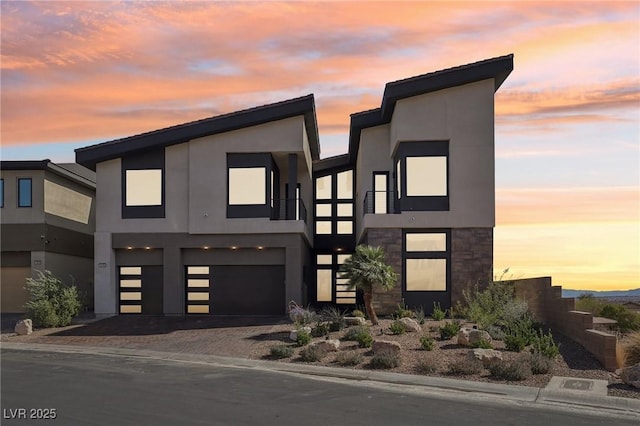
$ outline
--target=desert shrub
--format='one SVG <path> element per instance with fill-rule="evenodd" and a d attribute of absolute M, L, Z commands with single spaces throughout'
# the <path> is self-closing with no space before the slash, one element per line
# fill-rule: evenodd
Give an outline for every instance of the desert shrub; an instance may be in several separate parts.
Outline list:
<path fill-rule="evenodd" d="M 311 324 L 317 321 L 318 317 L 314 310 L 310 308 L 304 308 L 298 305 L 292 301 L 289 306 L 289 314 L 290 318 L 294 323 L 298 327 L 306 326 Z"/>
<path fill-rule="evenodd" d="M 511 381 L 520 381 L 530 377 L 532 373 L 531 368 L 526 359 L 520 357 L 512 361 L 495 361 L 490 364 L 488 368 L 492 376 L 496 378 Z"/>
<path fill-rule="evenodd" d="M 351 314 L 355 317 L 365 318 L 365 314 L 362 310 L 358 309 L 354 309 Z"/>
<path fill-rule="evenodd" d="M 28 294 L 28 300 L 25 307 L 30 318 L 32 319 L 35 326 L 48 327 L 56 327 L 69 325 L 71 321 L 80 311 L 82 305 L 78 291 L 75 285 L 66 285 L 49 271 L 42 272 L 37 270 L 37 278 L 27 278 L 25 288 Z"/>
<path fill-rule="evenodd" d="M 396 318 L 405 318 L 405 317 L 409 318 L 413 318 L 414 314 L 414 312 L 410 309 L 405 306 L 398 304 L 397 309 L 393 316 Z"/>
<path fill-rule="evenodd" d="M 429 335 L 424 335 L 420 337 L 421 348 L 424 350 L 430 351 L 434 349 L 435 343 L 433 338 Z"/>
<path fill-rule="evenodd" d="M 329 330 L 333 332 L 339 331 L 343 329 L 346 325 L 344 318 L 344 313 L 337 308 L 333 306 L 329 307 L 326 307 L 321 310 L 319 314 L 321 321 L 329 324 Z"/>
<path fill-rule="evenodd" d="M 314 337 L 320 337 L 325 336 L 329 334 L 329 325 L 328 323 L 320 322 L 315 325 L 312 329 L 311 335 Z"/>
<path fill-rule="evenodd" d="M 363 348 L 367 348 L 371 347 L 373 342 L 373 338 L 368 330 L 367 331 L 366 333 L 359 333 L 356 337 L 356 341 L 358 342 L 359 346 Z"/>
<path fill-rule="evenodd" d="M 435 361 L 429 358 L 424 358 L 426 359 L 422 359 L 417 363 L 416 368 L 416 369 L 419 373 L 426 374 L 430 374 L 436 372 L 437 368 Z"/>
<path fill-rule="evenodd" d="M 493 348 L 492 343 L 485 339 L 481 339 L 473 343 L 472 347 L 475 348 L 487 349 L 491 349 Z"/>
<path fill-rule="evenodd" d="M 376 369 L 389 369 L 394 368 L 400 366 L 401 362 L 399 355 L 391 352 L 383 352 L 374 355 L 371 360 L 370 363 L 371 368 Z"/>
<path fill-rule="evenodd" d="M 619 304 L 607 303 L 602 306 L 598 313 L 599 316 L 611 319 L 617 321 L 616 327 L 620 332 L 625 333 L 636 330 L 640 330 L 640 314 L 633 312 L 626 307 Z"/>
<path fill-rule="evenodd" d="M 301 360 L 305 362 L 314 362 L 319 361 L 327 354 L 326 350 L 319 346 L 314 345 L 308 346 L 302 350 L 301 349 L 300 356 Z"/>
<path fill-rule="evenodd" d="M 502 327 L 495 325 L 491 325 L 487 327 L 486 327 L 485 331 L 487 331 L 492 338 L 492 339 L 497 340 L 503 340 L 505 336 L 505 332 L 502 328 Z"/>
<path fill-rule="evenodd" d="M 424 309 L 421 305 L 420 307 L 414 309 L 413 312 L 413 318 L 421 325 L 425 323 L 426 316 L 425 313 Z"/>
<path fill-rule="evenodd" d="M 576 310 L 586 312 L 590 312 L 598 316 L 601 309 L 605 303 L 601 300 L 597 298 L 591 293 L 583 293 L 577 298 L 575 302 L 575 306 Z"/>
<path fill-rule="evenodd" d="M 459 360 L 455 361 L 449 365 L 447 370 L 447 374 L 454 375 L 473 375 L 478 374 L 483 371 L 483 367 L 482 362 L 476 359 L 470 359 L 466 358 Z"/>
<path fill-rule="evenodd" d="M 519 352 L 532 343 L 537 334 L 533 318 L 528 313 L 520 319 L 506 323 L 505 330 L 504 342 L 507 350 L 512 351 Z"/>
<path fill-rule="evenodd" d="M 546 374 L 550 372 L 553 366 L 552 360 L 538 352 L 533 352 L 529 354 L 528 360 L 532 374 Z"/>
<path fill-rule="evenodd" d="M 363 359 L 362 354 L 355 352 L 349 352 L 345 351 L 343 352 L 339 352 L 336 356 L 336 361 L 339 365 L 344 366 L 354 366 L 362 363 Z"/>
<path fill-rule="evenodd" d="M 461 327 L 461 323 L 456 320 L 452 320 L 454 321 L 449 321 L 439 328 L 440 336 L 440 340 L 447 340 L 457 335 Z"/>
<path fill-rule="evenodd" d="M 311 334 L 304 330 L 300 329 L 297 330 L 297 335 L 296 342 L 298 346 L 304 346 L 310 343 L 312 339 Z"/>
<path fill-rule="evenodd" d="M 554 359 L 560 353 L 559 349 L 554 340 L 550 329 L 546 335 L 541 331 L 543 330 L 539 330 L 533 337 L 531 341 L 532 348 L 531 351 L 535 353 L 538 353 L 550 359 Z"/>
<path fill-rule="evenodd" d="M 640 362 L 640 331 L 636 331 L 627 335 L 620 345 L 622 348 L 624 353 L 625 363 L 623 363 L 627 366 L 634 365 Z"/>
<path fill-rule="evenodd" d="M 515 290 L 513 284 L 509 282 L 492 281 L 484 291 L 480 291 L 477 285 L 472 289 L 467 289 L 463 290 L 463 295 L 467 304 L 466 312 L 469 319 L 477 324 L 483 329 L 490 325 L 498 324 L 504 317 L 504 307 L 509 303 L 515 299 Z"/>
<path fill-rule="evenodd" d="M 407 329 L 406 328 L 405 324 L 400 321 L 397 320 L 392 322 L 389 328 L 393 335 L 399 335 L 405 333 Z"/>
<path fill-rule="evenodd" d="M 437 321 L 440 321 L 445 319 L 446 315 L 446 310 L 442 310 L 442 309 L 439 303 L 434 302 L 433 305 L 432 318 Z"/>
<path fill-rule="evenodd" d="M 525 348 L 526 344 L 526 340 L 522 336 L 514 335 L 505 335 L 504 340 L 506 350 L 516 352 L 521 352 Z"/>
<path fill-rule="evenodd" d="M 357 326 L 348 329 L 343 337 L 343 340 L 354 341 L 358 342 L 360 347 L 371 347 L 373 340 L 371 333 L 368 327 L 364 326 Z"/>
<path fill-rule="evenodd" d="M 287 345 L 276 345 L 270 347 L 270 354 L 272 358 L 277 359 L 290 358 L 293 354 L 293 348 Z"/>
<path fill-rule="evenodd" d="M 467 311 L 467 307 L 466 307 L 459 301 L 457 301 L 456 304 L 449 309 L 449 315 L 453 320 L 453 318 L 460 319 L 466 319 L 469 317 Z"/>

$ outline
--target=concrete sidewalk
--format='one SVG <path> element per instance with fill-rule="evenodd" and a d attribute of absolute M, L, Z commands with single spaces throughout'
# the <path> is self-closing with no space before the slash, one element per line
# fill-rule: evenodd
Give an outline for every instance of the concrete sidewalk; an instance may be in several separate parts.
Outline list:
<path fill-rule="evenodd" d="M 384 385 L 385 389 L 403 392 L 410 391 L 417 391 L 442 397 L 487 399 L 527 404 L 536 404 L 583 411 L 590 411 L 640 420 L 640 400 L 607 396 L 601 392 L 601 384 L 596 380 L 554 377 L 546 388 L 539 388 L 511 385 L 467 381 L 454 379 L 365 370 L 355 370 L 319 366 L 237 358 L 213 355 L 163 352 L 139 349 L 132 349 L 109 347 L 80 346 L 28 343 L 2 342 L 0 349 L 87 354 L 91 355 L 142 358 L 172 362 L 222 366 L 233 368 L 252 368 L 270 371 L 304 375 L 318 379 L 333 380 L 348 380 L 357 385 Z"/>

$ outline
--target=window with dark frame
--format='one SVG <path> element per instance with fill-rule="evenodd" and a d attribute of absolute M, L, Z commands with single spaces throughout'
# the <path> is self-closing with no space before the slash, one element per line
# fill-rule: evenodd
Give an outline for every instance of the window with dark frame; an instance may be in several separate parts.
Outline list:
<path fill-rule="evenodd" d="M 267 217 L 276 218 L 280 216 L 280 210 L 286 208 L 279 198 L 279 171 L 270 153 L 227 153 L 227 218 L 248 218 Z"/>
<path fill-rule="evenodd" d="M 32 207 L 32 178 L 17 178 L 18 196 L 18 200 L 17 207 Z"/>
<path fill-rule="evenodd" d="M 166 188 L 165 157 L 164 149 L 158 149 L 148 152 L 122 157 L 121 164 L 122 194 L 122 218 L 126 219 L 145 218 L 165 218 L 165 212 Z"/>
<path fill-rule="evenodd" d="M 4 206 L 4 179 L 0 179 L 0 208 L 3 208 Z"/>
<path fill-rule="evenodd" d="M 353 170 L 348 169 L 333 172 L 324 176 L 319 176 L 315 178 L 315 235 L 353 235 L 355 231 L 354 226 L 355 215 L 354 210 L 354 193 Z"/>
<path fill-rule="evenodd" d="M 404 262 L 404 289 L 408 292 L 443 292 L 449 289 L 448 279 L 450 264 L 450 230 L 429 230 L 427 231 L 405 231 L 403 244 Z"/>

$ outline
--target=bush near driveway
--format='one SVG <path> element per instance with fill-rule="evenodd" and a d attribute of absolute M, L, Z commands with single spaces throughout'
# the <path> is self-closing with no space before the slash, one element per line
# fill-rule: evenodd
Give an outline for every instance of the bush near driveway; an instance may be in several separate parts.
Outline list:
<path fill-rule="evenodd" d="M 74 317 L 79 314 L 81 306 L 80 296 L 75 285 L 66 285 L 58 278 L 49 271 L 42 272 L 36 270 L 37 278 L 27 278 L 25 288 L 28 294 L 28 301 L 25 305 L 28 314 L 35 326 L 46 327 L 59 327 L 69 325 Z"/>

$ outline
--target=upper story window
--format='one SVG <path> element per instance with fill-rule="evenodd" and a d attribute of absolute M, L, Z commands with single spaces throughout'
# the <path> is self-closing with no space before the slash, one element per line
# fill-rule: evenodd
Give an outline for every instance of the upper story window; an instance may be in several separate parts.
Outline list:
<path fill-rule="evenodd" d="M 353 170 L 345 170 L 328 174 L 328 175 L 316 177 L 315 182 L 316 191 L 315 196 L 315 231 L 316 235 L 354 235 L 354 193 Z"/>
<path fill-rule="evenodd" d="M 447 141 L 434 141 L 432 142 L 406 142 L 400 143 L 396 154 L 396 170 L 397 208 L 401 211 L 444 211 L 449 210 L 449 168 L 448 159 L 449 149 Z"/>
<path fill-rule="evenodd" d="M 32 207 L 32 178 L 18 178 L 17 182 L 18 184 L 18 207 Z"/>
<path fill-rule="evenodd" d="M 165 167 L 164 148 L 122 158 L 122 218 L 165 218 Z"/>
<path fill-rule="evenodd" d="M 316 200 L 330 200 L 332 197 L 332 175 L 328 175 L 316 179 Z"/>
<path fill-rule="evenodd" d="M 227 158 L 227 218 L 279 217 L 279 210 L 286 207 L 279 201 L 279 171 L 270 153 L 228 153 Z"/>
<path fill-rule="evenodd" d="M 4 206 L 4 179 L 0 179 L 0 208 L 3 208 Z"/>
<path fill-rule="evenodd" d="M 353 170 L 348 170 L 343 172 L 337 173 L 337 199 L 353 199 Z"/>

